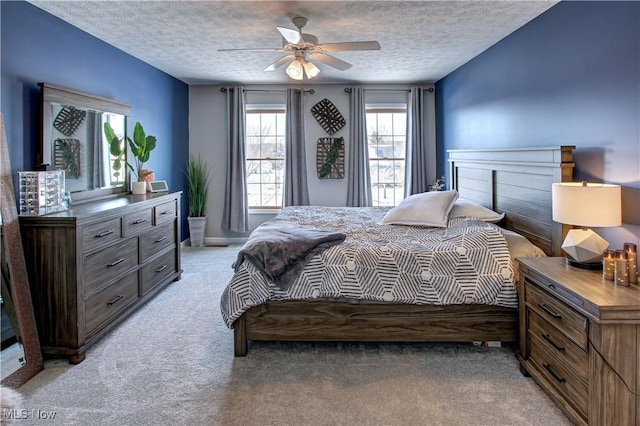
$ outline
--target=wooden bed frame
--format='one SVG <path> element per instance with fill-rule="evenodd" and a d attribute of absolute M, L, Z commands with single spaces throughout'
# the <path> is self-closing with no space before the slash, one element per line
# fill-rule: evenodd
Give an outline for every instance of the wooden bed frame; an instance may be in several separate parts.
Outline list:
<path fill-rule="evenodd" d="M 331 341 L 442 342 L 495 341 L 516 342 L 518 335 L 518 309 L 484 305 L 464 305 L 432 306 L 365 302 L 355 303 L 331 301 L 294 301 L 270 301 L 250 309 L 234 322 L 234 348 L 236 357 L 247 355 L 248 341 Z M 572 153 L 574 146 L 555 146 L 528 148 L 465 150 L 448 150 L 449 157 L 451 188 L 457 189 L 461 197 L 472 200 L 507 216 L 501 226 L 524 235 L 549 255 L 557 256 L 561 254 L 561 243 L 568 230 L 566 226 L 553 222 L 551 218 L 551 187 L 553 182 L 571 181 L 573 172 Z"/>

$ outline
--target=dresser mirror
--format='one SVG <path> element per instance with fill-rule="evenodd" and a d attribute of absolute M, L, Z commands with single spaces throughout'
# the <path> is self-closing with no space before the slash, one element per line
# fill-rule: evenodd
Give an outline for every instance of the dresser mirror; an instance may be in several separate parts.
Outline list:
<path fill-rule="evenodd" d="M 104 135 L 104 124 L 108 122 L 120 139 L 127 134 L 127 127 L 131 106 L 122 102 L 45 83 L 39 83 L 42 98 L 41 109 L 41 137 L 42 143 L 37 168 L 52 170 L 65 170 L 65 189 L 70 192 L 73 202 L 81 202 L 105 197 L 110 195 L 127 192 L 129 187 L 129 174 L 124 157 L 118 159 L 112 153 Z M 123 143 L 124 156 L 127 150 Z"/>
<path fill-rule="evenodd" d="M 35 320 L 16 205 L 3 116 L 0 113 L 0 181 L 1 253 L 0 253 L 2 280 L 2 303 L 3 307 L 2 330 L 2 385 L 16 387 L 20 386 L 43 369 L 43 360 Z M 5 342 L 5 333 L 13 333 L 15 336 Z"/>

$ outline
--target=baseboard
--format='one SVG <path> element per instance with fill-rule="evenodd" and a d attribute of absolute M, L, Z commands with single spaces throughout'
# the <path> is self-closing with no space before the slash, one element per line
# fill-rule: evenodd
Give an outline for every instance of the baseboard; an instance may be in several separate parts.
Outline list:
<path fill-rule="evenodd" d="M 248 237 L 205 237 L 204 241 L 206 246 L 226 246 L 232 244 L 243 244 L 247 241 Z"/>
<path fill-rule="evenodd" d="M 231 238 L 229 237 L 205 237 L 204 242 L 205 246 L 227 246 L 233 244 L 244 244 L 248 238 L 246 237 Z M 188 238 L 180 243 L 181 247 L 191 247 L 190 238 Z"/>

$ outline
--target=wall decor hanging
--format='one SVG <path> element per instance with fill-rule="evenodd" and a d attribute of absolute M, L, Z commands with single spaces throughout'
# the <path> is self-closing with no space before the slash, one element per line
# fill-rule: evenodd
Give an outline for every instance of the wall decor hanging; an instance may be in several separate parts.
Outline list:
<path fill-rule="evenodd" d="M 64 106 L 57 115 L 53 123 L 54 128 L 55 128 L 66 136 L 72 136 L 85 118 L 86 114 L 86 110 L 81 110 L 71 106 Z"/>
<path fill-rule="evenodd" d="M 325 131 L 330 135 L 332 135 L 346 125 L 345 120 L 337 108 L 326 98 L 320 101 L 311 108 L 311 113 Z"/>
<path fill-rule="evenodd" d="M 65 170 L 66 174 L 65 173 L 66 178 L 72 179 L 76 179 L 80 177 L 80 141 L 77 139 L 65 139 L 59 138 L 54 141 L 54 167 L 57 169 Z"/>
<path fill-rule="evenodd" d="M 317 171 L 319 179 L 340 179 L 344 178 L 344 137 L 334 138 L 326 138 L 319 138 L 317 141 Z"/>

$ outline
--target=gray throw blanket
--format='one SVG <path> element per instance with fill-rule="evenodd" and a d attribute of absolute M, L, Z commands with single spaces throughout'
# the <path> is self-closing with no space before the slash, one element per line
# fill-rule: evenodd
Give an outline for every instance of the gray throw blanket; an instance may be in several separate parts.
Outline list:
<path fill-rule="evenodd" d="M 238 257 L 232 266 L 237 273 L 244 260 L 248 260 L 270 280 L 284 290 L 288 289 L 311 258 L 332 246 L 342 243 L 347 238 L 344 233 L 333 232 L 309 228 L 304 228 L 292 226 L 287 226 L 280 222 L 274 223 L 266 222 L 253 231 L 248 240 L 238 253 Z"/>

